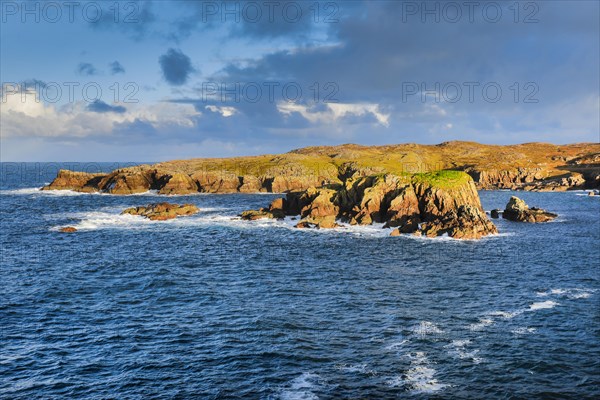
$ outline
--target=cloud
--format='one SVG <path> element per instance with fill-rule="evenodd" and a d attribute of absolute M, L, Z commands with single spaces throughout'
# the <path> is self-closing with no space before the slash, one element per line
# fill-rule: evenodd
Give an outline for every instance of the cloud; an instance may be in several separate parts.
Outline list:
<path fill-rule="evenodd" d="M 22 94 L 7 94 L 0 110 L 0 115 L 2 122 L 0 129 L 1 138 L 32 137 L 57 138 L 114 137 L 124 132 L 131 133 L 137 126 L 136 134 L 149 136 L 151 129 L 168 135 L 179 129 L 188 130 L 195 127 L 198 119 L 202 115 L 190 104 L 158 103 L 147 105 L 134 104 L 128 110 L 121 106 L 112 106 L 100 101 L 89 103 L 82 101 L 67 104 L 60 106 L 39 101 L 39 96 L 33 89 L 28 89 Z"/>
<path fill-rule="evenodd" d="M 112 75 L 114 75 L 120 73 L 125 73 L 125 70 L 123 66 L 117 61 L 113 61 L 112 63 L 109 63 L 110 70 Z"/>
<path fill-rule="evenodd" d="M 96 100 L 87 106 L 87 110 L 98 113 L 109 113 L 107 112 L 117 113 L 121 114 L 127 111 L 125 107 L 117 105 L 116 106 L 112 106 L 100 100 Z"/>
<path fill-rule="evenodd" d="M 97 75 L 98 72 L 96 68 L 90 63 L 82 63 L 84 62 L 80 63 L 79 64 L 77 68 L 77 73 L 84 76 L 90 76 Z"/>
<path fill-rule="evenodd" d="M 205 108 L 214 113 L 218 113 L 222 115 L 224 117 L 228 117 L 232 116 L 236 113 L 238 112 L 234 107 L 224 106 L 207 105 Z"/>
<path fill-rule="evenodd" d="M 159 61 L 164 78 L 168 83 L 175 86 L 179 86 L 186 83 L 191 73 L 195 71 L 191 63 L 191 59 L 180 50 L 171 48 L 165 54 L 160 56 Z"/>
<path fill-rule="evenodd" d="M 325 110 L 300 104 L 288 103 L 283 102 L 277 105 L 279 111 L 287 116 L 297 113 L 309 121 L 314 124 L 319 124 L 330 125 L 345 119 L 359 117 L 363 118 L 353 121 L 357 123 L 374 122 L 388 128 L 390 115 L 380 112 L 378 104 L 361 104 L 325 103 Z"/>
<path fill-rule="evenodd" d="M 117 31 L 121 32 L 136 41 L 149 37 L 148 30 L 156 28 L 157 16 L 153 9 L 155 2 L 136 0 L 116 4 L 108 2 L 95 2 L 93 9 L 98 10 L 99 18 L 91 15 L 87 18 L 88 22 L 88 26 L 96 30 L 101 30 L 113 32 Z M 91 10 L 89 14 L 94 14 Z"/>

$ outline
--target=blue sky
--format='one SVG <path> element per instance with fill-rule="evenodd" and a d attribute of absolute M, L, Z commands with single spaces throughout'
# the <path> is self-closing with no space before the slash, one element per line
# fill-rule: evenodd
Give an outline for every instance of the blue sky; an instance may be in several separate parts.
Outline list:
<path fill-rule="evenodd" d="M 449 140 L 466 140 L 502 144 L 540 141 L 557 143 L 599 142 L 600 120 L 599 1 L 478 2 L 473 7 L 464 2 L 361 1 L 331 2 L 302 1 L 256 2 L 220 1 L 177 1 L 69 2 L 1 1 L 0 78 L 2 82 L 1 125 L 1 161 L 155 161 L 173 159 L 277 153 L 304 146 L 348 143 L 381 144 L 409 142 L 437 143 Z"/>

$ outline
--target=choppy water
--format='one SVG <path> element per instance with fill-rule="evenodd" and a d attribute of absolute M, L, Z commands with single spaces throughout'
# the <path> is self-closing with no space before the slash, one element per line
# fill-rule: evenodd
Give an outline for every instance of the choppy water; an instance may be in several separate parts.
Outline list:
<path fill-rule="evenodd" d="M 600 395 L 600 200 L 580 193 L 518 193 L 527 202 L 561 214 L 554 223 L 531 225 L 495 220 L 502 234 L 479 241 L 459 241 L 448 239 L 392 238 L 380 227 L 346 228 L 334 231 L 295 230 L 292 221 L 241 222 L 232 218 L 243 209 L 263 206 L 277 195 L 202 195 L 173 197 L 173 201 L 194 203 L 203 210 L 198 215 L 165 222 L 151 222 L 135 216 L 119 216 L 122 209 L 163 199 L 153 194 L 122 197 L 33 190 L 53 178 L 57 165 L 2 165 L 1 189 L 0 348 L 0 399 L 54 398 L 279 398 L 284 399 L 413 397 L 418 398 L 540 398 L 555 397 L 592 398 Z M 512 192 L 481 192 L 485 209 L 503 208 Z M 58 234 L 57 229 L 70 224 L 80 230 L 74 234 Z"/>

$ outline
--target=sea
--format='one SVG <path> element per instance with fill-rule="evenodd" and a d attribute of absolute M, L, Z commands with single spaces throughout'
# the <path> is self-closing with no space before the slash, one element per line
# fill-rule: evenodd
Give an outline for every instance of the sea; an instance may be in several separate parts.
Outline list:
<path fill-rule="evenodd" d="M 266 206 L 278 194 L 201 194 L 167 197 L 152 192 L 136 195 L 83 194 L 67 191 L 38 191 L 53 179 L 59 168 L 110 172 L 116 164 L 2 163 L 0 185 L 0 399 L 19 399 L 493 399 L 600 398 L 600 199 L 581 191 L 551 193 L 480 191 L 484 209 L 503 209 L 512 194 L 560 216 L 545 224 L 516 223 L 500 219 L 493 220 L 501 233 L 474 242 L 447 238 L 393 237 L 380 225 L 322 230 L 295 229 L 295 220 L 240 221 L 239 212 Z M 138 216 L 119 215 L 124 208 L 162 201 L 197 204 L 200 213 L 167 221 L 150 221 Z M 64 226 L 76 227 L 76 233 L 59 233 Z"/>

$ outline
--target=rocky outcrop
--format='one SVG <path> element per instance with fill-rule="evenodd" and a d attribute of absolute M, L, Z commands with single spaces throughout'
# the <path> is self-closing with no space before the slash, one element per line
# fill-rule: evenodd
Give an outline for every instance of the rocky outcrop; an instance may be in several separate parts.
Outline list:
<path fill-rule="evenodd" d="M 258 210 L 252 210 L 244 211 L 240 216 L 242 219 L 247 220 L 272 219 L 283 219 L 285 216 L 285 199 L 280 198 L 273 201 L 268 208 L 262 208 Z"/>
<path fill-rule="evenodd" d="M 144 193 L 151 189 L 153 181 L 153 177 L 152 172 L 144 170 L 118 170 L 102 178 L 102 180 L 97 184 L 99 190 L 112 194 L 124 195 L 140 193 Z"/>
<path fill-rule="evenodd" d="M 42 190 L 71 190 L 81 192 L 93 192 L 97 191 L 97 185 L 105 176 L 105 174 L 77 172 L 62 169 L 58 171 L 57 176 L 51 184 L 42 188 Z"/>
<path fill-rule="evenodd" d="M 169 195 L 177 194 L 181 195 L 185 194 L 198 193 L 198 185 L 189 175 L 179 172 L 175 172 L 173 173 L 168 173 L 155 178 L 153 181 L 159 183 L 150 186 L 160 186 L 159 193 Z"/>
<path fill-rule="evenodd" d="M 59 229 L 59 232 L 66 233 L 72 233 L 77 231 L 76 227 L 68 226 L 67 227 L 63 227 Z"/>
<path fill-rule="evenodd" d="M 557 217 L 557 215 L 535 207 L 530 208 L 525 202 L 516 196 L 512 196 L 507 204 L 502 216 L 506 219 L 518 222 L 529 222 L 534 223 L 551 221 Z"/>
<path fill-rule="evenodd" d="M 499 170 L 495 169 L 477 169 L 467 168 L 465 171 L 469 173 L 477 184 L 478 188 L 487 190 L 494 189 L 517 189 L 525 184 L 534 182 L 546 178 L 546 175 L 542 169 L 543 168 L 520 168 L 508 169 L 503 169 Z"/>
<path fill-rule="evenodd" d="M 444 235 L 462 239 L 477 239 L 486 235 L 498 233 L 496 227 L 490 222 L 482 208 L 473 180 L 465 173 L 457 171 L 442 171 L 442 172 L 412 176 L 397 176 L 389 174 L 348 179 L 344 185 L 332 185 L 318 188 L 312 187 L 305 191 L 288 193 L 285 199 L 279 199 L 277 204 L 281 206 L 285 215 L 300 215 L 301 219 L 296 226 L 300 228 L 334 228 L 339 226 L 337 220 L 353 224 L 369 225 L 373 223 L 385 223 L 384 227 L 394 227 L 393 235 L 404 233 L 417 233 L 432 237 Z M 247 211 L 243 216 L 244 220 L 253 217 L 269 218 L 270 208 L 254 211 Z"/>
<path fill-rule="evenodd" d="M 121 214 L 139 215 L 152 220 L 161 221 L 173 219 L 179 216 L 187 216 L 195 214 L 200 211 L 194 204 L 185 204 L 181 205 L 164 202 L 162 203 L 150 204 L 146 206 L 133 207 L 124 210 Z"/>

